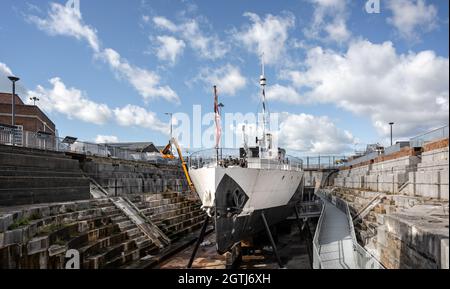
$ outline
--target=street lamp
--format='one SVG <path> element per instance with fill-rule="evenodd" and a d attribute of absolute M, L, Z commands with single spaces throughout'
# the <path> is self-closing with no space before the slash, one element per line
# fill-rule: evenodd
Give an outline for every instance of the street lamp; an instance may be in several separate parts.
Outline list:
<path fill-rule="evenodd" d="M 391 146 L 393 146 L 393 126 L 395 123 L 393 122 L 391 122 L 389 123 L 390 127 L 390 132 Z"/>
<path fill-rule="evenodd" d="M 16 82 L 20 80 L 20 78 L 13 76 L 9 76 L 8 78 L 12 83 L 12 115 L 11 124 L 13 128 L 12 143 L 13 147 L 15 144 L 15 137 L 16 133 L 15 126 L 15 94 L 16 96 L 15 90 Z"/>
<path fill-rule="evenodd" d="M 37 97 L 35 96 L 33 97 L 29 97 L 31 98 L 29 99 L 33 101 L 33 105 L 36 106 L 36 101 L 40 101 L 41 100 Z"/>
<path fill-rule="evenodd" d="M 172 149 L 172 145 L 173 131 L 173 113 L 166 113 L 164 114 L 170 116 L 170 142 L 169 140 L 170 146 L 170 151 L 172 154 L 173 155 Z"/>
<path fill-rule="evenodd" d="M 9 76 L 8 78 L 12 83 L 12 120 L 11 125 L 14 126 L 15 126 L 15 97 L 16 93 L 15 92 L 16 82 L 20 80 L 20 78 L 13 76 Z"/>

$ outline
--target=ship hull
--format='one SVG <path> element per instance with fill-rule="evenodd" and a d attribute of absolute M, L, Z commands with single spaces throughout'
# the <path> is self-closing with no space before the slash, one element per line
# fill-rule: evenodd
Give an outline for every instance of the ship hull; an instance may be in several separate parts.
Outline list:
<path fill-rule="evenodd" d="M 226 168 L 217 167 L 192 170 L 190 174 L 204 207 L 214 209 L 214 214 L 218 253 L 224 254 L 236 243 L 252 236 L 265 229 L 261 216 L 264 212 L 269 226 L 279 223 L 292 214 L 295 204 L 301 200 L 303 192 L 303 172 L 299 171 L 268 170 L 244 168 Z"/>

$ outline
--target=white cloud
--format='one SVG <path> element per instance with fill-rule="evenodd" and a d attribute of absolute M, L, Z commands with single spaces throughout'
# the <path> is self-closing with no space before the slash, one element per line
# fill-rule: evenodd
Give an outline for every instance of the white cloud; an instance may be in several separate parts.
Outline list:
<path fill-rule="evenodd" d="M 283 73 L 284 77 L 289 79 L 298 91 L 302 91 L 298 98 L 286 98 L 279 96 L 278 100 L 290 103 L 312 102 L 333 103 L 339 107 L 355 114 L 370 117 L 375 127 L 381 135 L 385 136 L 389 130 L 388 122 L 392 121 L 396 122 L 396 133 L 400 137 L 413 135 L 422 130 L 448 123 L 449 75 L 449 59 L 437 56 L 433 51 L 424 51 L 417 53 L 397 54 L 391 42 L 386 42 L 382 44 L 374 44 L 368 41 L 358 41 L 350 44 L 347 52 L 343 54 L 329 50 L 324 50 L 319 47 L 309 50 L 305 63 L 306 71 L 288 71 Z"/>
<path fill-rule="evenodd" d="M 31 22 L 36 24 L 38 28 L 52 35 L 64 35 L 87 41 L 89 45 L 93 50 L 95 56 L 106 61 L 114 71 L 122 78 L 126 79 L 138 92 L 145 100 L 155 100 L 161 98 L 171 102 L 179 103 L 179 96 L 168 86 L 162 86 L 160 83 L 160 77 L 154 72 L 131 65 L 126 59 L 122 58 L 118 52 L 110 48 L 102 49 L 95 29 L 85 24 L 80 13 L 75 10 L 57 3 L 51 3 L 51 7 L 47 18 L 43 19 L 36 16 L 27 16 Z"/>
<path fill-rule="evenodd" d="M 116 136 L 115 136 L 97 135 L 95 142 L 98 144 L 113 143 L 118 143 L 119 141 L 118 137 Z"/>
<path fill-rule="evenodd" d="M 175 32 L 179 30 L 179 28 L 171 21 L 166 18 L 161 16 L 158 16 L 153 18 L 154 24 L 158 26 L 160 28 L 167 30 L 171 32 Z"/>
<path fill-rule="evenodd" d="M 10 92 L 11 90 L 11 83 L 7 77 L 13 75 L 12 70 L 5 64 L 1 62 L 0 63 L 0 92 Z"/>
<path fill-rule="evenodd" d="M 36 96 L 40 99 L 39 104 L 40 107 L 47 112 L 56 112 L 61 113 L 72 119 L 76 119 L 95 124 L 104 124 L 111 118 L 112 113 L 108 106 L 104 104 L 99 104 L 89 100 L 83 92 L 75 88 L 67 88 L 60 78 L 53 78 L 49 81 L 53 87 L 49 89 L 39 86 L 33 91 L 28 92 L 28 98 Z M 31 105 L 31 100 L 26 101 Z"/>
<path fill-rule="evenodd" d="M 117 108 L 113 111 L 117 122 L 119 125 L 128 127 L 131 126 L 136 126 L 146 128 L 163 133 L 163 134 L 167 134 L 169 130 L 168 128 L 168 124 L 163 122 L 159 120 L 154 112 L 148 111 L 141 107 L 133 105 L 128 105 L 122 108 Z"/>
<path fill-rule="evenodd" d="M 307 114 L 297 114 L 283 113 L 281 116 L 279 130 L 279 137 L 280 145 L 288 149 L 301 151 L 310 153 L 333 154 L 348 152 L 352 150 L 352 146 L 356 141 L 355 137 L 348 131 L 340 129 L 326 116 L 315 116 Z"/>
<path fill-rule="evenodd" d="M 156 38 L 159 43 L 159 45 L 157 49 L 157 57 L 161 60 L 168 61 L 173 64 L 175 63 L 178 57 L 182 54 L 185 47 L 186 46 L 184 41 L 182 40 L 176 39 L 175 37 L 167 36 L 159 36 Z"/>
<path fill-rule="evenodd" d="M 433 4 L 427 5 L 425 0 L 388 0 L 387 5 L 388 9 L 392 11 L 392 16 L 387 19 L 388 23 L 394 26 L 399 32 L 401 36 L 410 40 L 418 40 L 420 32 L 427 32 L 437 27 L 437 9 Z"/>
<path fill-rule="evenodd" d="M 102 56 L 107 62 L 113 70 L 117 73 L 119 77 L 127 80 L 139 93 L 145 100 L 154 100 L 160 98 L 162 98 L 170 102 L 179 103 L 180 100 L 176 92 L 172 90 L 169 86 L 159 86 L 160 78 L 156 73 L 129 64 L 127 60 L 122 58 L 118 52 L 112 49 L 106 48 L 102 54 Z"/>
<path fill-rule="evenodd" d="M 277 84 L 270 86 L 267 87 L 266 96 L 267 100 L 281 100 L 284 102 L 295 104 L 299 104 L 304 102 L 301 95 L 297 92 L 295 88 L 290 86 L 285 86 Z"/>
<path fill-rule="evenodd" d="M 81 13 L 80 14 L 75 10 L 57 3 L 50 3 L 50 10 L 48 14 L 48 18 L 43 19 L 33 15 L 28 17 L 29 20 L 37 25 L 39 29 L 43 30 L 52 35 L 62 35 L 74 37 L 79 40 L 83 40 L 87 41 L 92 49 L 96 52 L 100 52 L 100 43 L 95 29 L 85 24 L 84 24 Z"/>
<path fill-rule="evenodd" d="M 148 23 L 150 20 L 150 16 L 146 15 L 143 15 L 142 17 L 142 21 L 145 21 L 143 22 Z"/>
<path fill-rule="evenodd" d="M 229 49 L 225 42 L 221 41 L 216 34 L 208 35 L 200 29 L 200 22 L 196 19 L 189 19 L 177 25 L 163 16 L 153 17 L 154 24 L 161 29 L 175 33 L 187 43 L 201 58 L 214 60 L 219 59 L 225 56 Z"/>
<path fill-rule="evenodd" d="M 336 42 L 341 43 L 347 41 L 351 36 L 351 34 L 348 30 L 346 26 L 345 20 L 341 18 L 340 18 L 333 20 L 335 21 L 325 26 L 325 30 L 328 34 L 330 39 Z"/>
<path fill-rule="evenodd" d="M 246 78 L 242 75 L 239 68 L 229 64 L 228 64 L 218 69 L 205 68 L 201 70 L 200 74 L 196 77 L 195 81 L 202 81 L 205 85 L 209 91 L 215 85 L 217 85 L 219 93 L 233 96 L 240 90 L 246 86 L 247 82 Z"/>
<path fill-rule="evenodd" d="M 310 0 L 314 7 L 313 20 L 311 26 L 305 29 L 304 30 L 305 35 L 310 38 L 330 40 L 339 43 L 347 42 L 351 37 L 351 33 L 347 28 L 346 22 L 348 17 L 347 8 L 348 0 Z"/>
<path fill-rule="evenodd" d="M 0 73 L 5 76 L 11 76 L 13 74 L 11 69 L 5 64 L 1 62 L 0 63 Z"/>
<path fill-rule="evenodd" d="M 10 67 L 7 64 L 0 62 L 0 92 L 12 93 L 11 92 L 12 88 L 12 84 L 8 77 L 14 75 L 14 73 Z M 27 94 L 27 90 L 23 84 L 22 80 L 16 83 L 16 94 L 20 96 L 23 96 Z"/>
<path fill-rule="evenodd" d="M 259 56 L 264 53 L 265 55 L 264 59 L 267 64 L 275 64 L 285 55 L 286 49 L 286 42 L 288 39 L 288 32 L 290 28 L 294 27 L 295 23 L 295 17 L 289 13 L 279 16 L 275 16 L 270 14 L 266 15 L 264 19 L 260 18 L 257 14 L 251 13 L 247 13 L 243 14 L 250 19 L 252 23 L 250 26 L 245 27 L 240 31 L 236 32 L 234 36 L 236 40 L 243 44 L 248 51 L 255 53 Z"/>
<path fill-rule="evenodd" d="M 114 121 L 121 126 L 128 127 L 134 126 L 146 128 L 158 132 L 168 134 L 168 126 L 165 122 L 160 121 L 154 112 L 148 111 L 144 108 L 133 105 L 128 105 L 124 107 L 112 109 L 105 104 L 100 104 L 90 100 L 86 94 L 78 89 L 74 88 L 68 88 L 61 79 L 56 77 L 50 80 L 52 88 L 46 88 L 39 86 L 34 90 L 28 92 L 28 98 L 35 96 L 40 98 L 39 107 L 49 113 L 55 112 L 60 113 L 66 116 L 70 119 L 75 119 L 94 124 L 101 125 L 109 122 Z M 107 136 L 98 136 L 103 138 L 103 140 L 107 140 Z M 31 105 L 31 99 L 26 102 Z"/>

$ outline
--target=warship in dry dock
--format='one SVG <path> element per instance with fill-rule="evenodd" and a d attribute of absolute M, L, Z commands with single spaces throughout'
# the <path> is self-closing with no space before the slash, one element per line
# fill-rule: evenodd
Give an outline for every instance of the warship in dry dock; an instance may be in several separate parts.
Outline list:
<path fill-rule="evenodd" d="M 215 221 L 217 251 L 222 254 L 230 250 L 233 245 L 252 236 L 261 231 L 284 220 L 294 212 L 295 204 L 300 201 L 304 186 L 304 174 L 302 170 L 301 161 L 287 156 L 285 150 L 274 146 L 273 135 L 266 132 L 266 121 L 267 117 L 265 88 L 267 83 L 263 64 L 262 74 L 260 80 L 263 112 L 263 134 L 261 138 L 256 138 L 256 147 L 248 147 L 244 130 L 244 144 L 242 148 L 234 150 L 219 148 L 218 141 L 215 149 L 198 152 L 191 155 L 189 173 L 204 208 Z M 220 136 L 220 114 L 216 88 L 215 90 L 215 103 L 216 123 Z"/>

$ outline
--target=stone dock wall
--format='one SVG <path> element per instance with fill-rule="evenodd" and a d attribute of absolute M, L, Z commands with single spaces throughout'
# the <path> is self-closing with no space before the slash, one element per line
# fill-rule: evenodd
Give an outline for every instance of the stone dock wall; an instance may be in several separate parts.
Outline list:
<path fill-rule="evenodd" d="M 111 196 L 124 196 L 132 194 L 155 193 L 162 193 L 167 191 L 186 192 L 188 188 L 185 176 L 179 165 L 159 165 L 142 162 L 119 160 L 108 158 L 88 158 L 82 162 L 81 166 L 83 171 L 90 177 L 97 181 Z"/>
<path fill-rule="evenodd" d="M 426 197 L 436 199 L 445 200 L 449 200 L 449 161 L 448 157 L 449 147 L 449 142 L 448 138 L 425 145 L 421 151 L 411 148 L 405 148 L 398 152 L 390 155 L 379 157 L 364 163 L 351 167 L 342 169 L 334 179 L 334 186 L 344 188 L 363 189 L 412 196 Z"/>
<path fill-rule="evenodd" d="M 26 148 L 8 146 L 0 145 L 0 207 L 5 206 L 14 206 L 32 204 L 70 201 L 81 200 L 90 198 L 89 180 L 84 177 L 80 168 L 78 161 L 71 158 L 62 153 L 43 151 Z"/>

